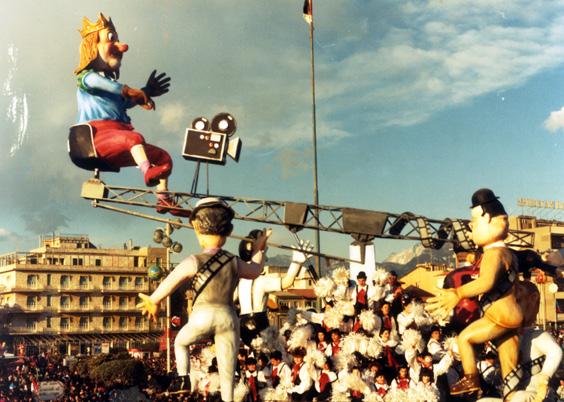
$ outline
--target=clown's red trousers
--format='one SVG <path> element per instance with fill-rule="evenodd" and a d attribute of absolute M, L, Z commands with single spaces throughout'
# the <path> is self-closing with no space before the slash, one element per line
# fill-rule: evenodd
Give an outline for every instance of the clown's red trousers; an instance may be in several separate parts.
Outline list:
<path fill-rule="evenodd" d="M 164 172 L 161 177 L 165 178 L 169 176 L 171 172 L 173 164 L 170 155 L 164 150 L 151 144 L 147 144 L 143 136 L 139 133 L 135 131 L 132 125 L 117 121 L 107 120 L 90 121 L 89 123 L 94 129 L 94 145 L 99 159 L 103 160 L 113 167 L 119 168 L 124 167 L 137 166 L 131 154 L 131 148 L 136 145 L 143 145 L 148 159 L 151 164 L 157 166 L 163 166 Z"/>

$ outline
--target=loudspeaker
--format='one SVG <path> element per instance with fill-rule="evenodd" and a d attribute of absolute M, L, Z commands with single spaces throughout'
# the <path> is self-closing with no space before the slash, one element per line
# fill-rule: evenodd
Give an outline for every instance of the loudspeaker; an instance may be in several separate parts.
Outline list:
<path fill-rule="evenodd" d="M 353 234 L 355 233 L 360 234 L 365 234 L 373 236 L 378 236 L 382 234 L 389 214 L 373 211 L 349 208 L 343 208 L 342 210 L 343 228 L 346 233 Z"/>
<path fill-rule="evenodd" d="M 284 224 L 291 230 L 295 232 L 303 228 L 303 226 L 306 220 L 308 206 L 304 203 L 300 203 L 286 202 L 284 210 Z"/>

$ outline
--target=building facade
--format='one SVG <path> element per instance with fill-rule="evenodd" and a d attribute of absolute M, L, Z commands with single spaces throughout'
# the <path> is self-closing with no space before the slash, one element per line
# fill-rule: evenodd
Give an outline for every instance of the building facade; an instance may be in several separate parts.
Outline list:
<path fill-rule="evenodd" d="M 164 320 L 156 324 L 144 318 L 136 308 L 139 293 L 150 293 L 154 286 L 147 277 L 147 268 L 154 264 L 160 265 L 165 262 L 166 250 L 162 248 L 136 247 L 130 244 L 120 248 L 97 248 L 85 235 L 52 235 L 40 237 L 40 247 L 25 253 L 11 253 L 0 256 L 0 340 L 6 341 L 8 350 L 21 354 L 23 348 L 28 354 L 39 351 L 56 351 L 67 354 L 106 352 L 111 347 L 123 347 L 128 348 L 157 341 L 163 330 Z"/>

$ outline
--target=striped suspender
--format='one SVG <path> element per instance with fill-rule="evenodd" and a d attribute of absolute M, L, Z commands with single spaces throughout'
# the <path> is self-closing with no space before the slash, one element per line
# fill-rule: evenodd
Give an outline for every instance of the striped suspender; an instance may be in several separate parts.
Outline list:
<path fill-rule="evenodd" d="M 201 293 L 209 282 L 219 271 L 222 268 L 230 262 L 235 256 L 224 251 L 220 250 L 198 269 L 198 270 L 192 281 L 192 289 L 194 292 L 193 302 L 195 302 L 200 293 Z"/>

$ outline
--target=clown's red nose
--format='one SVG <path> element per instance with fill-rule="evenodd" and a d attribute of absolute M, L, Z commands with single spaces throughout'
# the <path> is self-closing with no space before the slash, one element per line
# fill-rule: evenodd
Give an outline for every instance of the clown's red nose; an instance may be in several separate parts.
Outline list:
<path fill-rule="evenodd" d="M 123 53 L 127 51 L 128 49 L 128 45 L 123 43 L 118 43 L 117 46 L 118 50 Z"/>

